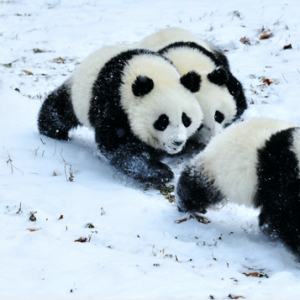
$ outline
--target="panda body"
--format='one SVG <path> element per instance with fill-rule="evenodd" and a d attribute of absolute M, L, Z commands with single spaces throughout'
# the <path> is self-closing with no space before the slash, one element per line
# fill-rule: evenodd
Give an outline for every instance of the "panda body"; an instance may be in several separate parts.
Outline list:
<path fill-rule="evenodd" d="M 157 32 L 143 39 L 138 46 L 159 52 L 172 61 L 182 75 L 186 74 L 191 71 L 197 72 L 201 77 L 201 86 L 196 95 L 204 114 L 203 127 L 195 136 L 195 138 L 207 144 L 211 137 L 222 131 L 224 127 L 240 117 L 247 107 L 246 101 L 241 83 L 234 77 L 230 71 L 228 60 L 220 50 L 208 42 L 200 39 L 191 33 L 181 28 L 168 28 Z"/>
<path fill-rule="evenodd" d="M 69 130 L 83 124 L 94 129 L 96 142 L 100 150 L 118 171 L 140 182 L 162 183 L 170 181 L 174 176 L 170 168 L 159 161 L 159 157 L 163 153 L 174 154 L 180 152 L 183 148 L 187 139 L 194 133 L 201 124 L 203 116 L 201 109 L 191 91 L 191 86 L 199 89 L 200 82 L 198 74 L 190 74 L 183 83 L 177 70 L 169 60 L 158 54 L 148 50 L 109 46 L 96 51 L 86 58 L 72 76 L 61 86 L 50 94 L 44 102 L 39 113 L 38 126 L 41 133 L 53 138 L 67 140 Z M 193 85 L 187 85 L 190 80 Z"/>
<path fill-rule="evenodd" d="M 296 253 L 300 256 L 300 127 L 292 123 L 266 118 L 253 118 L 226 128 L 221 134 L 213 138 L 205 150 L 195 157 L 193 161 L 186 166 L 180 177 L 176 188 L 178 208 L 183 211 L 196 211 L 200 212 L 224 199 L 237 203 L 260 208 L 259 224 L 263 229 L 278 236 Z"/>

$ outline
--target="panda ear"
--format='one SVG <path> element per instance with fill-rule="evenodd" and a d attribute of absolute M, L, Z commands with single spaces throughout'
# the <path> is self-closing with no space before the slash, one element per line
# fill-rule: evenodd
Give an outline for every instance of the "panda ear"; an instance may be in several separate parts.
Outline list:
<path fill-rule="evenodd" d="M 184 86 L 193 93 L 197 92 L 200 90 L 201 80 L 201 76 L 197 73 L 195 71 L 191 71 L 181 77 L 180 80 L 181 84 Z"/>
<path fill-rule="evenodd" d="M 226 69 L 222 67 L 219 67 L 212 72 L 207 75 L 207 77 L 209 80 L 211 82 L 217 85 L 223 85 L 227 82 L 228 78 L 228 73 Z"/>
<path fill-rule="evenodd" d="M 152 79 L 146 76 L 138 76 L 132 85 L 132 91 L 134 95 L 138 97 L 141 96 L 148 94 L 153 88 L 154 87 L 154 83 Z"/>

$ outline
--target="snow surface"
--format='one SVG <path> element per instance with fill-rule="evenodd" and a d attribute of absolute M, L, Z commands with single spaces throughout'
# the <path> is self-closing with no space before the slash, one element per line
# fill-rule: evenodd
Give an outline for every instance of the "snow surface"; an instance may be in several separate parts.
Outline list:
<path fill-rule="evenodd" d="M 37 128 L 37 114 L 45 95 L 61 84 L 88 54 L 104 45 L 124 43 L 136 43 L 145 36 L 168 26 L 182 27 L 214 43 L 226 51 L 233 73 L 244 85 L 249 106 L 243 117 L 264 116 L 278 118 L 300 124 L 300 22 L 299 17 L 300 5 L 298 0 L 283 1 L 259 0 L 230 1 L 128 0 L 101 1 L 91 0 L 80 1 L 52 0 L 31 1 L 27 0 L 3 0 L 1 4 L 1 299 L 173 298 L 217 298 L 228 299 L 229 294 L 250 299 L 300 299 L 300 264 L 281 242 L 271 240 L 259 230 L 256 210 L 233 204 L 221 205 L 204 215 L 212 222 L 204 225 L 193 218 L 179 224 L 173 222 L 190 216 L 179 212 L 154 188 L 144 191 L 144 187 L 118 177 L 103 159 L 99 159 L 92 131 L 84 127 L 72 132 L 73 140 L 68 142 L 56 141 L 39 134 Z M 182 165 L 178 158 L 169 162 L 178 176 Z M 263 78 L 275 79 L 277 84 L 263 85 Z M 244 275 L 251 272 L 261 272 L 264 276 L 260 278 Z M 262 33 L 273 33 L 271 39 L 259 40 Z M 90 242 L 81 243 L 73 241 L 81 237 L 90 238 Z M 251 45 L 240 43 L 242 37 L 249 38 Z M 30 212 L 35 212 L 36 222 L 29 221 Z M 74 178 L 72 182 L 66 180 L 70 177 L 70 165 Z M 282 50 L 287 44 L 292 44 L 292 49 Z M 87 228 L 86 223 L 92 223 L 96 228 Z M 47 52 L 35 53 L 32 49 L 39 49 Z M 24 70 L 34 74 L 28 76 Z M 21 204 L 21 212 L 16 214 Z"/>

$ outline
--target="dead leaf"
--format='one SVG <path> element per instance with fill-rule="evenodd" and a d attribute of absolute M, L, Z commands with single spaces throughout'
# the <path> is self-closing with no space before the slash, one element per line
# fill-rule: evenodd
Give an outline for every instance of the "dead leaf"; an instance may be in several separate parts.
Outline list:
<path fill-rule="evenodd" d="M 33 75 L 33 73 L 29 71 L 25 70 L 21 70 L 28 75 Z"/>
<path fill-rule="evenodd" d="M 60 215 L 59 219 L 57 220 L 59 220 L 63 219 L 63 215 Z"/>
<path fill-rule="evenodd" d="M 269 85 L 273 83 L 274 81 L 270 79 L 265 78 L 264 80 L 263 78 L 263 83 Z"/>
<path fill-rule="evenodd" d="M 247 45 L 251 45 L 249 38 L 245 37 L 244 37 L 240 39 L 240 42 Z"/>
<path fill-rule="evenodd" d="M 54 170 L 53 172 L 53 176 L 57 176 L 57 174 Z"/>
<path fill-rule="evenodd" d="M 230 294 L 227 296 L 231 299 L 237 299 L 241 298 L 245 299 L 245 297 L 241 296 L 237 296 Z"/>
<path fill-rule="evenodd" d="M 179 224 L 188 220 L 189 219 L 185 218 L 180 220 L 175 220 L 174 223 Z"/>
<path fill-rule="evenodd" d="M 37 229 L 32 228 L 28 228 L 26 229 L 32 232 L 40 230 L 42 228 L 35 228 Z"/>
<path fill-rule="evenodd" d="M 290 44 L 283 47 L 284 50 L 288 49 L 292 49 L 292 45 Z"/>
<path fill-rule="evenodd" d="M 35 218 L 34 214 L 32 214 L 29 219 L 29 220 L 33 222 L 36 221 L 36 216 Z"/>
<path fill-rule="evenodd" d="M 268 34 L 266 33 L 262 35 L 261 34 L 260 39 L 268 39 L 274 35 L 272 33 Z"/>
<path fill-rule="evenodd" d="M 53 61 L 57 63 L 65 63 L 66 59 L 64 59 L 60 57 L 56 58 L 53 60 Z"/>
<path fill-rule="evenodd" d="M 206 218 L 202 216 L 195 216 L 198 222 L 205 224 L 209 224 L 210 222 L 211 221 Z"/>
<path fill-rule="evenodd" d="M 247 276 L 247 277 L 251 276 L 252 277 L 261 277 L 265 276 L 261 273 L 257 272 L 253 272 L 251 273 L 241 273 L 243 274 Z"/>
<path fill-rule="evenodd" d="M 81 242 L 82 243 L 87 242 L 87 238 L 80 237 L 80 238 L 74 241 L 75 242 Z"/>

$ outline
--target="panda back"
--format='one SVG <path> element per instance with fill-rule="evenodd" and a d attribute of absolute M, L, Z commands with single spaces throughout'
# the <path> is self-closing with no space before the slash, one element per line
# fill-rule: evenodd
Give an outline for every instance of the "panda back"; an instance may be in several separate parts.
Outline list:
<path fill-rule="evenodd" d="M 80 123 L 88 127 L 92 127 L 89 120 L 89 110 L 90 110 L 93 88 L 95 82 L 101 70 L 107 61 L 121 52 L 128 49 L 130 46 L 123 45 L 121 46 L 107 46 L 100 49 L 90 54 L 87 58 L 83 60 L 79 67 L 68 81 L 67 84 L 69 86 L 71 93 L 71 98 L 74 110 L 77 117 Z"/>
<path fill-rule="evenodd" d="M 154 33 L 146 37 L 141 41 L 140 41 L 138 45 L 139 47 L 148 49 L 153 51 L 157 51 L 173 43 L 178 42 L 194 42 L 201 46 L 209 51 L 213 51 L 213 48 L 211 44 L 197 37 L 193 34 L 188 31 L 181 28 L 171 27 L 172 28 L 167 28 Z"/>

